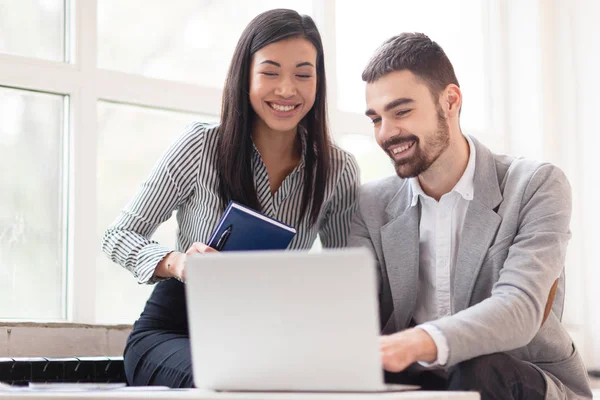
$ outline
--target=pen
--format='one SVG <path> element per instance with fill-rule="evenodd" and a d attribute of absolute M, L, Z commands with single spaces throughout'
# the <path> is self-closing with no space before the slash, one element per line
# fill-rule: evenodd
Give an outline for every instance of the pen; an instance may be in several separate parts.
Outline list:
<path fill-rule="evenodd" d="M 215 250 L 220 251 L 222 250 L 232 232 L 232 225 L 230 225 L 224 230 L 219 239 L 216 245 Z"/>

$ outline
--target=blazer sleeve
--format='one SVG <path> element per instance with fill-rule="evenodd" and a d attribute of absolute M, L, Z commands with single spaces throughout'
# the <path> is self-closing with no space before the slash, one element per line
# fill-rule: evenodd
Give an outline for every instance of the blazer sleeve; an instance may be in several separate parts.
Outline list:
<path fill-rule="evenodd" d="M 368 227 L 364 213 L 364 203 L 363 198 L 367 189 L 367 188 L 364 184 L 359 193 L 357 204 L 357 210 L 354 216 L 351 227 L 350 234 L 348 241 L 348 247 L 360 247 L 368 249 L 375 259 L 377 276 L 378 293 L 380 294 L 381 292 L 382 279 L 380 271 L 380 267 L 378 259 L 378 255 L 375 248 L 371 234 Z"/>
<path fill-rule="evenodd" d="M 499 275 L 499 278 L 492 288 L 491 296 L 485 300 L 453 315 L 429 322 L 439 328 L 448 341 L 449 351 L 447 366 L 451 366 L 465 360 L 492 353 L 508 351 L 527 345 L 533 338 L 540 328 L 549 291 L 554 282 L 561 274 L 564 267 L 567 245 L 571 235 L 569 226 L 571 217 L 571 190 L 567 179 L 561 169 L 549 164 L 543 164 L 537 168 L 526 185 L 520 204 L 518 230 Z"/>

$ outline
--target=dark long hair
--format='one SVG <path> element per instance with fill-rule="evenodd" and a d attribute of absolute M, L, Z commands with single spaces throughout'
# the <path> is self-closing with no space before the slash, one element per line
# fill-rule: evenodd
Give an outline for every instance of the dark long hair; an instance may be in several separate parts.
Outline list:
<path fill-rule="evenodd" d="M 261 209 L 255 188 L 251 160 L 253 148 L 251 134 L 255 114 L 251 106 L 249 96 L 250 67 L 253 54 L 269 44 L 294 37 L 304 38 L 313 44 L 317 51 L 317 86 L 315 102 L 313 106 L 299 124 L 298 134 L 306 134 L 305 165 L 300 221 L 309 212 L 311 224 L 316 223 L 324 198 L 324 193 L 330 165 L 330 140 L 327 123 L 325 70 L 321 37 L 313 20 L 308 16 L 298 14 L 295 10 L 275 9 L 260 14 L 251 21 L 242 34 L 235 49 L 226 79 L 223 93 L 221 119 L 217 155 L 217 169 L 220 175 L 219 192 L 223 205 L 234 200 L 257 210 Z"/>

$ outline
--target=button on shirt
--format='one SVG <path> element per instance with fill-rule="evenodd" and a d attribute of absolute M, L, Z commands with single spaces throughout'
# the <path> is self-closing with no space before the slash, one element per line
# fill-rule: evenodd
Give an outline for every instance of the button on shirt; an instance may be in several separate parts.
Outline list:
<path fill-rule="evenodd" d="M 464 135 L 468 143 L 470 152 L 467 166 L 461 178 L 452 190 L 441 197 L 439 202 L 424 193 L 417 177 L 410 179 L 413 194 L 411 206 L 415 208 L 420 200 L 421 206 L 419 249 L 419 285 L 415 311 L 413 315 L 415 322 L 433 338 L 438 350 L 438 358 L 434 364 L 444 365 L 448 357 L 448 348 L 447 341 L 440 330 L 434 326 L 426 323 L 453 314 L 452 306 L 454 273 L 462 228 L 469 204 L 474 194 L 473 180 L 475 171 L 475 148 L 470 138 Z"/>

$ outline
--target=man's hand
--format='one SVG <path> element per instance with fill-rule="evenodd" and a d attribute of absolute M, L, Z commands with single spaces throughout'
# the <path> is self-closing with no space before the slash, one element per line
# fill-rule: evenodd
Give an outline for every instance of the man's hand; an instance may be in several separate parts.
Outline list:
<path fill-rule="evenodd" d="M 433 363 L 437 358 L 437 348 L 433 340 L 429 334 L 423 330 L 418 328 L 412 328 L 390 335 L 380 337 L 380 350 L 384 369 L 391 372 L 398 372 L 402 371 L 412 364 L 418 361 Z"/>

